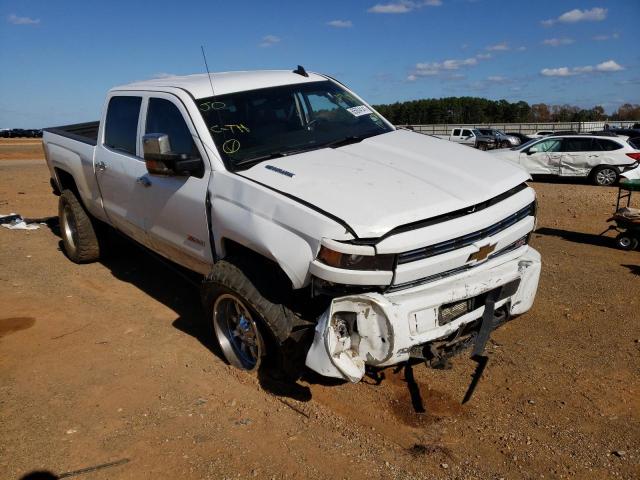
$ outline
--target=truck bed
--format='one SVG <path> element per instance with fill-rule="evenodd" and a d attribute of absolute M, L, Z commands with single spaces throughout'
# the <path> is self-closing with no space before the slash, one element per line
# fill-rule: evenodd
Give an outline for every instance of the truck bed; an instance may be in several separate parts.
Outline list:
<path fill-rule="evenodd" d="M 88 122 L 48 128 L 43 129 L 43 131 L 52 133 L 75 140 L 94 146 L 96 145 L 99 128 L 99 121 Z"/>

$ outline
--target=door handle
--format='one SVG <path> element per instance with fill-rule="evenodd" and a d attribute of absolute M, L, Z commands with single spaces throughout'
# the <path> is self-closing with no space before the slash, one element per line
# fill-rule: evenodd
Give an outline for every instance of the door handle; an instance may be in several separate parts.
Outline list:
<path fill-rule="evenodd" d="M 145 187 L 149 187 L 153 184 L 147 176 L 141 176 L 136 179 L 136 183 Z"/>
<path fill-rule="evenodd" d="M 96 163 L 96 169 L 99 171 L 105 171 L 106 169 L 106 164 L 102 161 L 100 161 Z"/>

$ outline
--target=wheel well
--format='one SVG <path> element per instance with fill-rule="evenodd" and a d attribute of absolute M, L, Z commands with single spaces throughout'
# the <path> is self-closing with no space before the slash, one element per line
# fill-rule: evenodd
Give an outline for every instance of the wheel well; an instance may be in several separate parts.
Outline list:
<path fill-rule="evenodd" d="M 591 175 L 595 174 L 598 170 L 605 168 L 610 168 L 617 172 L 619 175 L 620 173 L 620 169 L 616 166 L 615 165 L 601 164 L 602 165 L 598 165 L 593 168 L 592 169 L 590 173 Z"/>
<path fill-rule="evenodd" d="M 241 244 L 230 239 L 222 239 L 222 245 L 224 254 L 224 258 L 242 258 L 247 260 L 257 268 L 253 270 L 258 271 L 262 274 L 271 273 L 270 277 L 276 280 L 280 288 L 286 289 L 288 291 L 292 291 L 292 284 L 291 280 L 283 269 L 276 262 Z"/>
<path fill-rule="evenodd" d="M 54 170 L 57 178 L 57 182 L 59 191 L 61 192 L 66 189 L 67 190 L 71 190 L 75 194 L 77 198 L 81 201 L 78 188 L 76 184 L 75 180 L 71 174 L 59 168 L 55 168 Z"/>

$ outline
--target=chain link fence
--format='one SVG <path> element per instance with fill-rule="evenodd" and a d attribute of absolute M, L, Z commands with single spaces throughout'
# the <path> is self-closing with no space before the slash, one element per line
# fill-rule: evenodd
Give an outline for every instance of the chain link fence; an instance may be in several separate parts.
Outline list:
<path fill-rule="evenodd" d="M 610 127 L 632 128 L 634 124 L 640 123 L 640 120 L 632 121 L 569 122 L 543 123 L 504 123 L 482 124 L 442 124 L 420 125 L 399 125 L 399 126 L 411 129 L 419 133 L 435 135 L 449 135 L 452 129 L 457 128 L 490 128 L 497 129 L 507 132 L 518 132 L 526 135 L 533 134 L 538 131 L 564 131 L 587 132 L 603 130 L 607 122 Z"/>

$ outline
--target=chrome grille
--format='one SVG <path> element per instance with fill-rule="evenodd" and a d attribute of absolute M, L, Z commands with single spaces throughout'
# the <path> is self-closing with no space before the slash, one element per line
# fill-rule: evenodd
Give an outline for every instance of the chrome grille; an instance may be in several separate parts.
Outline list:
<path fill-rule="evenodd" d="M 527 217 L 535 214 L 535 205 L 533 202 L 520 210 L 498 222 L 486 228 L 469 234 L 428 246 L 402 253 L 398 255 L 398 264 L 404 264 L 424 259 L 466 247 L 485 238 L 492 236 L 506 229 Z"/>

